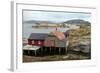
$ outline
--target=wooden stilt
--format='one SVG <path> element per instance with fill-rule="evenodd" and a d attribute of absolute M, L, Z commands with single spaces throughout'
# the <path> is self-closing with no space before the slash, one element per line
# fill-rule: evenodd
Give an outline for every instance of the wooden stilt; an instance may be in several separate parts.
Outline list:
<path fill-rule="evenodd" d="M 56 53 L 56 46 L 54 49 L 54 56 Z"/>
<path fill-rule="evenodd" d="M 28 50 L 28 55 L 30 55 L 30 50 Z"/>
<path fill-rule="evenodd" d="M 67 54 L 67 46 L 65 49 L 65 54 Z"/>
<path fill-rule="evenodd" d="M 69 41 L 67 39 L 65 50 L 65 54 L 67 54 L 67 50 L 69 43 Z"/>
<path fill-rule="evenodd" d="M 59 56 L 60 54 L 61 48 L 59 48 Z"/>
<path fill-rule="evenodd" d="M 55 49 L 57 48 L 54 48 L 54 56 L 55 54 Z"/>
<path fill-rule="evenodd" d="M 35 57 L 37 54 L 36 49 L 35 51 Z"/>
<path fill-rule="evenodd" d="M 50 48 L 50 55 L 51 53 L 51 46 Z"/>
<path fill-rule="evenodd" d="M 44 57 L 45 55 L 45 47 L 42 49 L 44 49 L 43 52 Z"/>
<path fill-rule="evenodd" d="M 46 53 L 47 49 L 45 46 L 45 55 L 47 55 L 47 51 Z"/>
<path fill-rule="evenodd" d="M 40 48 L 41 50 L 41 56 L 43 56 L 43 54 L 42 47 Z"/>

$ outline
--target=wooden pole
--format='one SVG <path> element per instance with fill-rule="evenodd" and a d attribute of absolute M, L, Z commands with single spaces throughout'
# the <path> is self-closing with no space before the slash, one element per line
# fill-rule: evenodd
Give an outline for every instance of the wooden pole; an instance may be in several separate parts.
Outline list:
<path fill-rule="evenodd" d="M 36 51 L 37 52 L 35 49 L 35 56 L 37 55 Z"/>
<path fill-rule="evenodd" d="M 60 54 L 61 48 L 59 48 L 59 56 Z"/>
<path fill-rule="evenodd" d="M 28 56 L 30 54 L 29 47 L 28 49 Z"/>
<path fill-rule="evenodd" d="M 50 55 L 51 53 L 51 46 L 50 48 Z"/>
<path fill-rule="evenodd" d="M 41 47 L 41 54 L 43 57 L 43 47 Z"/>

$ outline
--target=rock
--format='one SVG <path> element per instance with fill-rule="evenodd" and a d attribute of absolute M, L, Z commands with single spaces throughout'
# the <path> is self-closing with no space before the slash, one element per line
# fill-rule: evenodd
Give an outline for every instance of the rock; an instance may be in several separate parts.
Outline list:
<path fill-rule="evenodd" d="M 69 58 L 69 56 L 64 56 L 63 59 Z"/>
<path fill-rule="evenodd" d="M 91 48 L 91 33 L 90 35 L 91 31 L 91 26 L 88 26 L 88 27 L 84 25 L 84 28 L 83 26 L 78 29 L 71 30 L 67 31 L 69 34 L 69 39 L 68 37 L 69 43 L 69 50 L 78 51 L 80 51 L 86 53 L 90 53 L 91 51 L 90 52 Z"/>
<path fill-rule="evenodd" d="M 90 45 L 80 45 L 80 51 L 85 53 L 89 53 L 91 48 Z"/>

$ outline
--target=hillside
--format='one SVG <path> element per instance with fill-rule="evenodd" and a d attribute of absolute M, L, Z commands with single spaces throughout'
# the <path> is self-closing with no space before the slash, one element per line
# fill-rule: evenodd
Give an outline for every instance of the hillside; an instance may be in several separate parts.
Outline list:
<path fill-rule="evenodd" d="M 67 31 L 69 34 L 69 49 L 72 50 L 81 51 L 86 52 L 90 52 L 89 49 L 90 51 L 91 41 L 91 26 L 86 27 L 88 26 L 83 26 L 78 29 L 71 30 Z M 81 48 L 82 45 L 82 50 Z"/>
<path fill-rule="evenodd" d="M 66 24 L 87 24 L 87 25 L 91 23 L 89 22 L 84 20 L 78 19 L 72 19 L 74 20 L 69 20 L 63 23 Z"/>

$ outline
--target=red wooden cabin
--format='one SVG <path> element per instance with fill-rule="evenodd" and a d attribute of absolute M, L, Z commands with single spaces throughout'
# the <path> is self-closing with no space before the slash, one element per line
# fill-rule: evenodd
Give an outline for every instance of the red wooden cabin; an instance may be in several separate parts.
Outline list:
<path fill-rule="evenodd" d="M 48 34 L 40 33 L 32 33 L 29 38 L 28 41 L 29 46 L 30 45 L 37 46 L 44 46 L 45 37 L 46 39 L 48 36 Z"/>
<path fill-rule="evenodd" d="M 50 34 L 42 33 L 32 33 L 28 39 L 28 43 L 29 45 L 38 46 L 45 46 L 45 45 L 46 41 L 45 43 L 46 37 L 47 39 Z M 65 37 L 68 37 L 68 33 L 61 33 L 65 35 Z M 61 36 L 61 34 L 56 35 L 56 39 L 57 37 L 59 40 L 59 36 Z M 52 44 L 54 45 L 52 41 L 55 41 L 51 39 L 53 38 L 50 39 L 52 40 L 51 43 Z M 46 42 L 49 43 L 50 43 L 50 41 Z M 53 36 L 55 36 L 54 34 Z"/>

